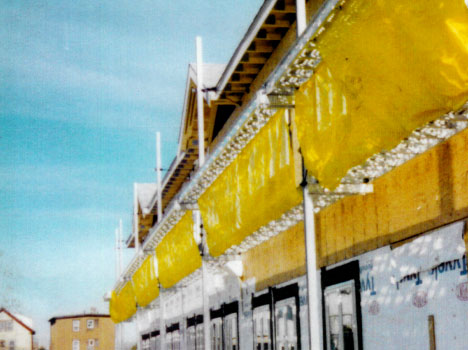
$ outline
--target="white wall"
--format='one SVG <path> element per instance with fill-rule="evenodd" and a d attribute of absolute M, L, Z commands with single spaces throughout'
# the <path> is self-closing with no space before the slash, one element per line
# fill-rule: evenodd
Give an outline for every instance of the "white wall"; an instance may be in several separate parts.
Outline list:
<path fill-rule="evenodd" d="M 468 281 L 466 265 L 465 246 L 463 239 L 464 223 L 456 223 L 427 234 L 393 250 L 389 246 L 358 257 L 360 264 L 361 296 L 361 306 L 363 325 L 364 349 L 412 349 L 416 350 L 429 349 L 428 315 L 433 315 L 435 320 L 436 349 L 468 349 Z"/>
<path fill-rule="evenodd" d="M 9 344 L 12 339 L 15 343 L 15 350 L 32 350 L 32 336 L 30 332 L 25 328 L 14 320 L 6 313 L 3 311 L 0 315 L 0 320 L 13 320 L 13 331 L 0 331 L 0 340 L 4 340 L 6 349 L 9 349 Z"/>

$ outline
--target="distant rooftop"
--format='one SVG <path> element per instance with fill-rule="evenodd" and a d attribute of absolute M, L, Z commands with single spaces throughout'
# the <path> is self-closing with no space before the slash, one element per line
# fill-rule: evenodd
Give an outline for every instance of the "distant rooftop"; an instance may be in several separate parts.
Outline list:
<path fill-rule="evenodd" d="M 35 332 L 32 327 L 33 327 L 33 323 L 31 319 L 25 316 L 19 314 L 13 313 L 11 313 L 6 309 L 2 307 L 0 309 L 0 313 L 4 312 L 8 315 L 14 320 L 29 331 L 30 331 L 34 336 Z"/>
<path fill-rule="evenodd" d="M 86 318 L 92 317 L 96 317 L 109 318 L 110 316 L 109 314 L 89 313 L 82 313 L 84 314 L 79 314 L 67 315 L 52 317 L 49 321 L 52 326 L 57 320 L 62 319 L 79 318 L 83 318 L 88 317 Z"/>

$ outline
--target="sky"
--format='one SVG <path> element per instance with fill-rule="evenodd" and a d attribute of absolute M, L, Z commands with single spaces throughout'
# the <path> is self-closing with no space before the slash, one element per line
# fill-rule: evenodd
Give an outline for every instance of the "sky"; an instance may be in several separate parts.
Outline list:
<path fill-rule="evenodd" d="M 155 182 L 155 131 L 162 133 L 163 168 L 169 166 L 176 152 L 188 63 L 195 61 L 195 35 L 203 36 L 203 61 L 213 63 L 227 63 L 262 3 L 262 0 L 179 0 L 173 1 L 125 0 L 3 0 L 0 5 L 0 303 L 33 319 L 39 345 L 49 346 L 49 318 L 56 316 L 84 312 L 95 306 L 100 312 L 109 312 L 102 296 L 113 287 L 115 280 L 115 266 L 114 235 L 119 219 L 123 219 L 124 239 L 130 234 L 134 182 Z M 126 250 L 124 256 L 126 263 L 131 258 L 133 250 Z"/>

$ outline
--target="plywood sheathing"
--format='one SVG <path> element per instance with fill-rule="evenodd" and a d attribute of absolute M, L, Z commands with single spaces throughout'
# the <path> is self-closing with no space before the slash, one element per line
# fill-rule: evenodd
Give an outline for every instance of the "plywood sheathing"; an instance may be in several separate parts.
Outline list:
<path fill-rule="evenodd" d="M 363 196 L 358 195 L 347 197 L 316 214 L 316 230 L 318 246 L 318 266 L 326 266 L 380 247 L 404 240 L 449 223 L 468 217 L 468 129 L 406 163 L 374 181 L 374 192 Z"/>
<path fill-rule="evenodd" d="M 305 259 L 304 227 L 302 222 L 297 225 L 281 233 L 276 236 L 244 253 L 242 257 L 244 268 L 244 280 L 255 278 L 257 291 L 261 290 L 271 285 L 275 285 L 306 274 Z"/>
<path fill-rule="evenodd" d="M 416 236 L 433 229 L 468 217 L 468 129 L 406 163 L 374 181 L 374 192 L 366 195 L 356 195 L 344 198 L 315 215 L 316 225 L 317 262 L 319 267 L 324 267 L 384 246 L 407 242 Z M 242 256 L 245 268 L 244 279 L 255 278 L 257 291 L 305 274 L 305 247 L 303 222 L 251 249 Z M 465 234 L 464 238 L 468 253 L 468 234 Z"/>

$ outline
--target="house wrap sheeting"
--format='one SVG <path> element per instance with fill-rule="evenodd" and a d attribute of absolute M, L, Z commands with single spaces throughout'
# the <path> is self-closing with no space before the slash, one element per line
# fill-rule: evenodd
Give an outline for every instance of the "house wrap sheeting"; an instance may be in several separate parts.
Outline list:
<path fill-rule="evenodd" d="M 408 0 L 386 1 L 355 0 L 344 3 L 331 22 L 325 24 L 325 30 L 316 39 L 316 47 L 322 59 L 310 80 L 302 85 L 296 96 L 296 114 L 299 140 L 306 167 L 324 188 L 334 189 L 350 168 L 363 163 L 366 159 L 376 153 L 393 148 L 414 130 L 450 111 L 459 109 L 468 99 L 468 9 L 463 0 L 439 0 L 417 1 Z"/>

